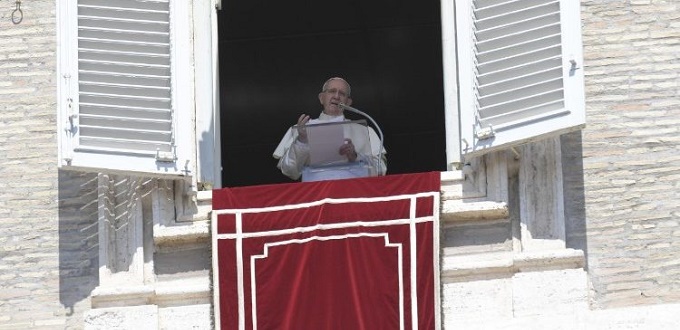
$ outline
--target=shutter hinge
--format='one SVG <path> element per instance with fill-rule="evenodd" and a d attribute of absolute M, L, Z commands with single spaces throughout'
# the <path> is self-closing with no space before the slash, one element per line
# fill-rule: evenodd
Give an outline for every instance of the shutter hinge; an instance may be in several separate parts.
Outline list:
<path fill-rule="evenodd" d="M 70 126 L 69 131 L 74 132 L 75 130 L 75 120 L 78 116 L 78 115 L 74 110 L 73 104 L 73 100 L 70 96 L 67 100 L 68 118 Z"/>
<path fill-rule="evenodd" d="M 68 124 L 66 131 L 71 132 L 69 133 L 75 134 L 76 126 L 75 119 L 77 119 L 78 115 L 77 111 L 74 108 L 74 102 L 73 98 L 69 95 L 66 100 Z M 67 73 L 62 76 L 66 81 L 66 86 L 70 85 L 71 74 Z"/>
<path fill-rule="evenodd" d="M 492 138 L 495 136 L 495 133 L 492 126 L 490 125 L 487 127 L 483 128 L 479 128 L 476 133 L 476 137 L 480 140 L 484 140 Z"/>
<path fill-rule="evenodd" d="M 173 146 L 172 151 L 167 151 L 163 152 L 158 149 L 157 147 L 156 153 L 156 157 L 155 157 L 157 162 L 175 162 L 177 159 L 176 152 L 176 146 Z"/>

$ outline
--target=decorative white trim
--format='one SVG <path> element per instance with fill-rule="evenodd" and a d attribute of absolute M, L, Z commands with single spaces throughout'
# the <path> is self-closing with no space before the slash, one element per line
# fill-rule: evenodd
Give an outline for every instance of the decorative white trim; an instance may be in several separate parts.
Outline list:
<path fill-rule="evenodd" d="M 327 198 L 316 201 L 304 203 L 258 208 L 212 210 L 213 273 L 214 293 L 213 298 L 217 305 L 220 298 L 219 287 L 218 240 L 235 239 L 237 272 L 237 283 L 239 318 L 238 323 L 239 330 L 245 330 L 245 308 L 243 242 L 244 238 L 274 236 L 282 234 L 330 230 L 339 228 L 383 226 L 387 224 L 394 225 L 409 225 L 410 261 L 410 285 L 412 329 L 418 329 L 418 318 L 417 271 L 415 266 L 417 262 L 416 223 L 433 222 L 433 244 L 439 244 L 439 214 L 440 192 L 426 192 L 421 193 L 379 197 L 349 198 Z M 327 204 L 366 203 L 409 199 L 409 218 L 380 221 L 357 221 L 334 224 L 319 224 L 312 226 L 305 226 L 281 230 L 243 233 L 243 214 L 258 213 L 305 208 Z M 255 259 L 268 257 L 268 247 L 295 243 L 299 244 L 315 240 L 342 239 L 360 237 L 384 237 L 386 246 L 399 247 L 400 315 L 400 329 L 404 330 L 403 269 L 401 244 L 390 243 L 387 233 L 367 233 L 363 232 L 355 234 L 320 236 L 316 235 L 308 238 L 265 243 L 264 254 L 250 256 L 251 270 L 251 309 L 254 330 L 257 328 L 255 281 Z M 436 328 L 440 329 L 441 323 L 439 294 L 439 249 L 433 248 L 434 265 L 435 305 L 435 314 Z M 217 234 L 217 228 L 218 216 L 224 214 L 235 214 L 235 234 Z M 417 198 L 433 197 L 433 216 L 416 217 Z M 214 310 L 216 328 L 220 328 L 220 312 L 218 307 Z"/>
<path fill-rule="evenodd" d="M 399 298 L 400 330 L 403 330 L 405 326 L 404 304 L 403 281 L 403 249 L 402 244 L 389 242 L 389 233 L 355 233 L 355 234 L 320 236 L 314 236 L 303 239 L 295 239 L 273 242 L 264 244 L 264 249 L 263 254 L 250 256 L 251 270 L 251 311 L 253 323 L 253 329 L 257 330 L 257 310 L 256 295 L 257 286 L 255 273 L 256 271 L 255 263 L 256 259 L 263 259 L 268 257 L 268 253 L 269 247 L 279 246 L 293 244 L 303 244 L 312 241 L 340 240 L 349 238 L 370 237 L 384 238 L 385 243 L 385 247 L 397 247 L 397 269 L 399 286 L 398 294 Z M 413 329 L 417 329 L 417 298 L 413 304 L 414 298 L 413 290 L 414 282 L 413 274 L 415 267 L 411 267 L 412 303 L 412 309 L 415 304 L 416 311 L 411 316 L 416 318 L 415 325 Z M 415 235 L 412 231 L 410 235 Z M 411 264 L 414 264 L 412 259 Z"/>
<path fill-rule="evenodd" d="M 218 239 L 237 239 L 238 237 L 247 238 L 264 237 L 291 234 L 300 233 L 305 233 L 320 230 L 329 230 L 346 228 L 367 227 L 374 227 L 390 225 L 407 225 L 421 223 L 432 222 L 435 218 L 431 216 L 408 219 L 399 219 L 375 221 L 362 221 L 346 222 L 330 224 L 319 224 L 311 226 L 305 226 L 286 229 L 267 231 L 263 231 L 244 233 L 218 234 L 216 235 Z"/>
<path fill-rule="evenodd" d="M 389 196 L 383 197 L 369 197 L 347 198 L 326 198 L 311 202 L 278 206 L 256 208 L 236 209 L 213 210 L 213 213 L 218 215 L 225 214 L 252 213 L 261 213 L 266 212 L 288 210 L 305 208 L 327 204 L 363 203 L 392 201 L 409 199 L 412 197 L 431 197 L 439 194 L 439 192 L 425 192 L 421 193 Z"/>

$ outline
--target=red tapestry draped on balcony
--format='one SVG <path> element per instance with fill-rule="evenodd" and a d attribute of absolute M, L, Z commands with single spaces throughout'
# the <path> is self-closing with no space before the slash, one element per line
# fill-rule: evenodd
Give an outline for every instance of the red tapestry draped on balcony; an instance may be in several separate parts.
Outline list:
<path fill-rule="evenodd" d="M 213 218 L 212 223 L 215 318 L 217 328 L 232 329 L 439 329 L 438 228 L 440 177 L 438 172 L 368 178 L 231 188 L 213 190 Z"/>

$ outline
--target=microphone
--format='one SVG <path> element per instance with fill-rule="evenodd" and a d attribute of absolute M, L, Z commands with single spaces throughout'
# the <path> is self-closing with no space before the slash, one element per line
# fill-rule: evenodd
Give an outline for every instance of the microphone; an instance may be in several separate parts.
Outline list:
<path fill-rule="evenodd" d="M 382 132 L 380 128 L 376 122 L 371 116 L 364 112 L 360 110 L 342 103 L 339 103 L 338 106 L 344 110 L 348 110 L 349 111 L 360 115 L 370 120 L 371 122 L 376 128 L 379 134 L 380 143 L 380 147 L 378 163 L 379 168 L 378 169 L 378 176 L 382 172 L 381 163 L 381 158 L 383 153 L 384 147 L 383 140 L 384 142 L 384 137 Z"/>

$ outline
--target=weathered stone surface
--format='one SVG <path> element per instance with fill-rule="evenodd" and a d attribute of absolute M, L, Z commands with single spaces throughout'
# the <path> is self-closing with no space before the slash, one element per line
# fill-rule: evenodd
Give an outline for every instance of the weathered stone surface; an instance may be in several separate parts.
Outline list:
<path fill-rule="evenodd" d="M 151 305 L 145 305 L 143 306 L 137 306 L 119 307 L 92 309 L 86 313 L 84 323 L 85 329 L 89 330 L 132 329 L 159 329 L 158 316 L 158 307 Z"/>

